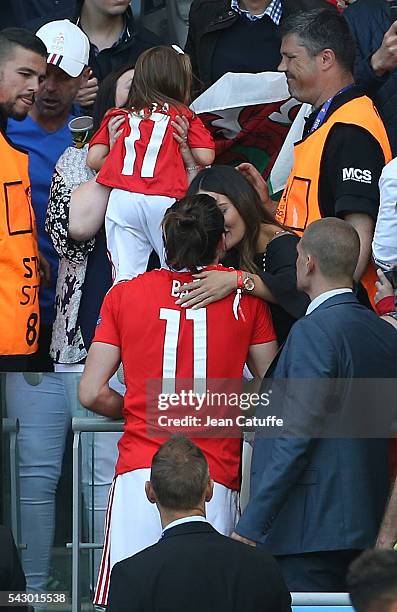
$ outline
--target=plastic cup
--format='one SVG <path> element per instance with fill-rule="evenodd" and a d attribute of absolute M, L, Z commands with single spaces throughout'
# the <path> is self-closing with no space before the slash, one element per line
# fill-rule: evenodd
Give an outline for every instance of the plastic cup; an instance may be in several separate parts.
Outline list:
<path fill-rule="evenodd" d="M 73 141 L 77 149 L 83 148 L 86 143 L 89 142 L 93 132 L 93 121 L 92 117 L 88 116 L 81 116 L 73 119 L 69 122 L 68 126 L 71 132 Z"/>

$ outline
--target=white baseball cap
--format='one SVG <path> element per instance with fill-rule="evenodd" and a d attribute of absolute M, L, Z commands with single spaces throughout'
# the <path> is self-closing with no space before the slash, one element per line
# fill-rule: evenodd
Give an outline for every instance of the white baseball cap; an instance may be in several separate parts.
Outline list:
<path fill-rule="evenodd" d="M 70 21 L 65 19 L 47 23 L 38 30 L 36 34 L 45 44 L 48 52 L 47 63 L 58 66 L 70 76 L 75 77 L 79 76 L 84 68 L 88 63 L 89 57 L 90 45 L 89 40 L 82 30 Z"/>

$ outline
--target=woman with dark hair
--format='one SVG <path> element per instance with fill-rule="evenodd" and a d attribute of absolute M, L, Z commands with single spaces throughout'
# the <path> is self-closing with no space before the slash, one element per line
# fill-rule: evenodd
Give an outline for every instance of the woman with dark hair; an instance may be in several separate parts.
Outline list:
<path fill-rule="evenodd" d="M 104 551 L 95 600 L 97 605 L 106 605 L 108 577 L 113 564 L 154 543 L 160 538 L 162 530 L 158 511 L 145 497 L 144 484 L 150 477 L 151 459 L 166 437 L 172 432 L 159 416 L 171 416 L 158 402 L 177 395 L 182 388 L 195 397 L 203 391 L 210 398 L 215 389 L 230 392 L 230 384 L 240 385 L 245 361 L 260 380 L 275 355 L 277 345 L 268 306 L 260 299 L 236 293 L 194 312 L 177 306 L 175 288 L 192 280 L 192 274 L 200 268 L 235 275 L 218 264 L 225 244 L 224 218 L 215 200 L 206 194 L 197 194 L 175 202 L 167 211 L 162 224 L 165 242 L 166 260 L 170 269 L 156 270 L 114 285 L 105 297 L 95 337 L 89 352 L 80 385 L 80 402 L 88 408 L 110 418 L 125 418 L 124 433 L 119 443 L 119 454 L 114 482 L 108 508 Z M 196 412 L 194 401 L 178 405 L 178 416 L 197 414 L 200 418 L 183 428 L 184 433 L 193 436 L 207 458 L 212 478 L 215 482 L 213 499 L 207 505 L 207 517 L 210 523 L 223 534 L 231 535 L 238 513 L 238 494 L 240 483 L 241 439 L 226 436 L 221 423 L 208 423 L 203 414 L 220 415 L 223 406 L 216 406 L 208 399 L 207 411 Z M 126 393 L 123 398 L 110 388 L 108 383 L 122 356 L 125 375 Z M 232 403 L 226 400 L 227 415 L 231 415 Z"/>
<path fill-rule="evenodd" d="M 295 320 L 304 315 L 309 302 L 308 297 L 296 289 L 296 248 L 299 238 L 276 222 L 263 204 L 258 194 L 245 177 L 237 169 L 227 166 L 214 166 L 198 173 L 190 185 L 187 194 L 206 193 L 215 198 L 224 217 L 225 225 L 225 246 L 228 254 L 223 263 L 243 269 L 241 290 L 261 298 L 269 303 L 278 340 L 283 342 Z M 239 274 L 228 274 L 224 271 L 203 271 L 194 275 L 195 281 L 180 288 L 180 293 L 188 291 L 179 302 L 183 306 L 196 308 L 204 306 L 234 292 L 239 285 Z"/>
<path fill-rule="evenodd" d="M 104 116 L 108 110 L 114 107 L 123 107 L 126 103 L 134 74 L 134 67 L 130 65 L 125 65 L 106 76 L 101 84 L 97 94 L 93 109 L 93 132 L 98 130 Z"/>

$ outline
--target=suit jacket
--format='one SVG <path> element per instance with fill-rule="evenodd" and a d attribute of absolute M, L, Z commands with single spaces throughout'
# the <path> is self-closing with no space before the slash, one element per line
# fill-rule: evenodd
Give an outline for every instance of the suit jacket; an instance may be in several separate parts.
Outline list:
<path fill-rule="evenodd" d="M 359 303 L 353 294 L 347 293 L 329 298 L 310 314 L 295 323 L 273 369 L 272 385 L 286 378 L 282 400 L 285 415 L 297 423 L 302 422 L 303 435 L 271 438 L 256 437 L 251 468 L 251 499 L 236 528 L 237 533 L 263 544 L 273 554 L 279 555 L 331 550 L 364 549 L 373 546 L 383 513 L 388 493 L 388 443 L 386 439 L 351 438 L 339 437 L 326 437 L 327 425 L 324 437 L 316 438 L 310 432 L 322 427 L 334 410 L 348 426 L 349 411 L 355 410 L 355 419 L 361 402 L 370 411 L 380 411 L 378 393 L 382 382 L 352 381 L 356 379 L 397 377 L 397 334 L 395 329 Z M 340 382 L 343 391 L 329 403 L 330 395 Z M 315 383 L 305 380 L 297 379 L 316 379 Z M 377 421 L 370 421 L 375 428 Z M 300 390 L 294 394 L 294 387 Z"/>
<path fill-rule="evenodd" d="M 201 89 L 205 89 L 212 84 L 212 61 L 217 42 L 223 30 L 232 27 L 238 18 L 238 14 L 231 9 L 231 0 L 193 0 L 189 15 L 189 28 L 185 50 L 189 55 L 192 63 L 193 73 L 200 83 L 195 85 L 196 93 Z M 283 0 L 283 20 L 295 12 L 319 8 L 333 8 L 326 0 Z"/>
<path fill-rule="evenodd" d="M 278 566 L 272 557 L 263 551 L 246 545 L 221 535 L 208 523 L 192 521 L 170 528 L 159 542 L 135 555 L 116 564 L 112 570 L 107 612 L 203 612 L 231 612 L 235 611 L 254 612 L 290 612 L 290 595 L 281 576 Z"/>
<path fill-rule="evenodd" d="M 10 529 L 4 526 L 0 525 L 0 591 L 26 591 L 26 582 L 15 544 Z M 0 612 L 8 612 L 16 609 L 14 607 L 4 607 L 0 606 Z M 21 607 L 17 609 L 23 612 L 27 612 L 28 607 Z"/>

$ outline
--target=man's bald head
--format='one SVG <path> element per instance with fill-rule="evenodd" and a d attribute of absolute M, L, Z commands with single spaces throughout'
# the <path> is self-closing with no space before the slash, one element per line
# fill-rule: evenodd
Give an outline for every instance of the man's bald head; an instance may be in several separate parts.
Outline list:
<path fill-rule="evenodd" d="M 300 250 L 314 259 L 319 271 L 326 280 L 347 286 L 352 284 L 354 274 L 357 264 L 360 252 L 360 242 L 358 234 L 354 228 L 349 223 L 337 218 L 326 218 L 313 222 L 305 231 L 300 242 Z"/>

